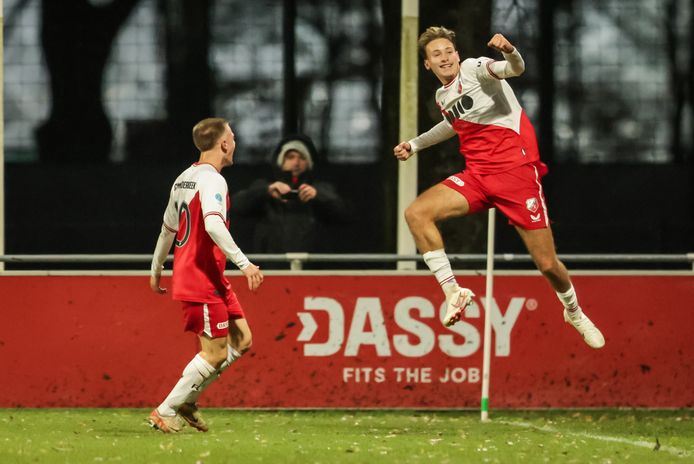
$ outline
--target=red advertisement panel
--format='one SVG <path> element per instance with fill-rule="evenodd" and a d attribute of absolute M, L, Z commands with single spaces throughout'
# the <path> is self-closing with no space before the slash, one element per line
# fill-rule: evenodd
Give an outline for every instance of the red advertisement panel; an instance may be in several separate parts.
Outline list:
<path fill-rule="evenodd" d="M 231 277 L 253 332 L 253 349 L 231 367 L 200 399 L 203 406 L 238 407 L 479 408 L 481 384 L 484 311 L 488 307 L 493 321 L 490 408 L 633 406 L 637 407 L 692 407 L 694 403 L 694 345 L 690 341 L 694 320 L 694 276 L 670 276 L 574 276 L 574 282 L 582 307 L 606 335 L 606 347 L 598 351 L 587 347 L 574 329 L 562 321 L 562 307 L 542 276 L 497 275 L 493 302 L 484 299 L 484 276 L 460 276 L 458 280 L 478 294 L 462 321 L 448 329 L 441 325 L 443 294 L 431 275 L 391 276 L 269 275 L 258 293 L 249 293 L 241 276 Z M 153 406 L 163 399 L 197 349 L 195 336 L 183 332 L 180 304 L 150 291 L 147 276 L 1 276 L 0 281 L 0 362 L 3 367 L 3 380 L 0 384 L 0 407 L 30 407 Z"/>

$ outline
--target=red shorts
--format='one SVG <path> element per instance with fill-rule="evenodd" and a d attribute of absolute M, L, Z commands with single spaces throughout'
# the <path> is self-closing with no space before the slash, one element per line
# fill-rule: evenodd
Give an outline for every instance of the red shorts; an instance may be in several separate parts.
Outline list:
<path fill-rule="evenodd" d="M 243 310 L 234 293 L 232 292 L 227 303 L 214 303 L 182 302 L 183 308 L 184 330 L 192 332 L 200 336 L 205 335 L 212 338 L 227 337 L 229 325 L 229 320 L 244 319 L 245 315 Z"/>
<path fill-rule="evenodd" d="M 543 190 L 537 168 L 532 164 L 526 164 L 497 174 L 474 174 L 467 171 L 462 171 L 447 178 L 442 184 L 454 189 L 466 198 L 470 207 L 469 215 L 493 207 L 497 208 L 509 219 L 509 223 L 525 230 L 543 229 L 549 227 L 549 220 Z"/>

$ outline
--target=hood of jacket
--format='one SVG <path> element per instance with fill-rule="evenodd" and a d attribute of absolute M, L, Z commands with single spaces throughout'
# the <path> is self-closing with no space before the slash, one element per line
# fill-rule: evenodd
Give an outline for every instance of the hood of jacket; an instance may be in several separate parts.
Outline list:
<path fill-rule="evenodd" d="M 273 156 L 274 165 L 277 169 L 281 169 L 285 156 L 289 151 L 294 150 L 302 154 L 307 161 L 308 166 L 306 170 L 311 171 L 314 169 L 314 165 L 316 158 L 316 149 L 310 138 L 301 134 L 294 134 L 284 138 L 280 141 L 275 149 Z"/>

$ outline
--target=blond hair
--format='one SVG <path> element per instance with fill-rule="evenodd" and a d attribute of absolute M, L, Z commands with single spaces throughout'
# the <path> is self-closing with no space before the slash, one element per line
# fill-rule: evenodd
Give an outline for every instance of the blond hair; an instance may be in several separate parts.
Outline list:
<path fill-rule="evenodd" d="M 456 38 L 455 32 L 442 26 L 430 26 L 418 37 L 418 49 L 423 59 L 427 59 L 426 48 L 427 45 L 434 40 L 442 38 L 449 40 L 456 49 L 455 36 Z"/>
<path fill-rule="evenodd" d="M 197 123 L 192 130 L 193 140 L 194 144 L 200 152 L 211 150 L 224 134 L 229 123 L 228 121 L 222 118 L 206 118 Z"/>

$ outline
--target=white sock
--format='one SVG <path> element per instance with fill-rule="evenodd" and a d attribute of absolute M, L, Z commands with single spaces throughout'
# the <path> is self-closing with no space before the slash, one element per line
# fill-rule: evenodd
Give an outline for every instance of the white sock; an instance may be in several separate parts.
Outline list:
<path fill-rule="evenodd" d="M 165 416 L 174 416 L 179 408 L 193 391 L 197 391 L 204 383 L 209 378 L 214 375 L 216 369 L 211 365 L 198 353 L 184 369 L 181 377 L 170 393 L 157 409 L 160 415 Z"/>
<path fill-rule="evenodd" d="M 569 313 L 574 312 L 579 309 L 577 298 L 573 284 L 566 292 L 556 292 L 559 299 L 567 310 Z"/>
<path fill-rule="evenodd" d="M 203 381 L 199 388 L 190 392 L 185 399 L 184 403 L 194 404 L 196 403 L 201 393 L 210 385 L 219 378 L 224 371 L 235 361 L 241 357 L 241 353 L 237 352 L 231 345 L 227 345 L 228 351 L 227 358 L 213 374 Z"/>
<path fill-rule="evenodd" d="M 451 265 L 443 248 L 423 253 L 423 259 L 441 286 L 445 294 L 448 295 L 458 289 L 458 284 L 451 268 Z"/>

